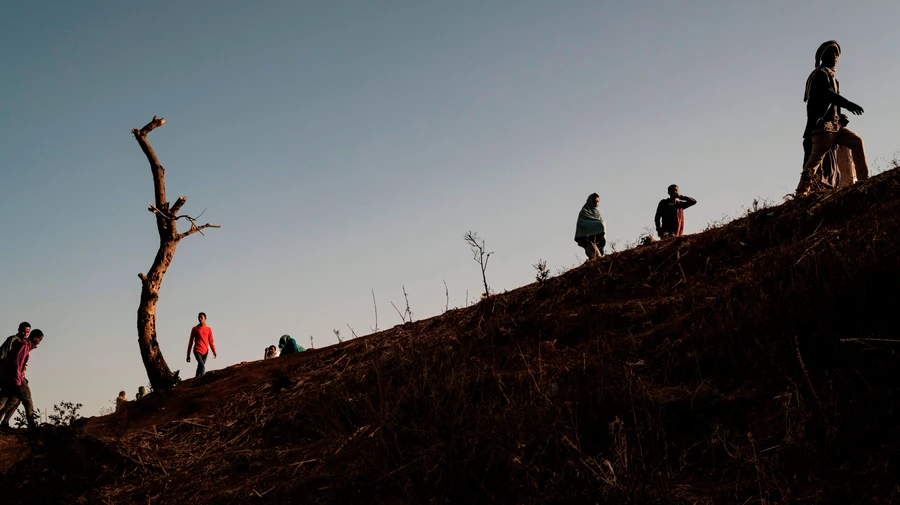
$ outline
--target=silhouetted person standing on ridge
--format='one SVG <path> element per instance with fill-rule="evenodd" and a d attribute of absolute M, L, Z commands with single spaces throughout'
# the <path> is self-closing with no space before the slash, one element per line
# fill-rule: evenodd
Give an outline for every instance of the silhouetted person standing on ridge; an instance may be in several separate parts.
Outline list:
<path fill-rule="evenodd" d="M 9 429 L 8 421 L 18 404 L 15 400 L 21 401 L 25 408 L 26 418 L 29 429 L 34 429 L 36 425 L 30 389 L 25 375 L 31 351 L 39 345 L 45 336 L 41 330 L 36 329 L 30 333 L 28 338 L 18 338 L 13 342 L 7 355 L 0 365 L 0 386 L 3 392 L 0 402 L 6 406 L 0 411 L 0 415 L 6 422 L 1 428 Z"/>
<path fill-rule="evenodd" d="M 197 368 L 195 377 L 199 377 L 205 374 L 205 365 L 208 355 L 208 351 L 211 349 L 215 359 L 217 356 L 212 330 L 206 323 L 207 315 L 203 312 L 198 313 L 198 320 L 199 324 L 192 328 L 187 351 L 187 362 L 190 363 L 190 357 L 192 350 L 197 363 Z"/>
<path fill-rule="evenodd" d="M 807 104 L 807 122 L 803 137 L 804 143 L 805 162 L 796 194 L 803 196 L 822 186 L 820 169 L 824 158 L 836 144 L 847 147 L 851 150 L 854 164 L 856 168 L 858 180 L 863 181 L 870 177 L 862 139 L 855 133 L 845 128 L 846 117 L 842 118 L 841 107 L 856 115 L 863 114 L 863 108 L 840 95 L 838 82 L 835 77 L 835 68 L 841 53 L 840 45 L 833 40 L 821 44 L 816 53 L 816 67 L 808 78 L 805 89 L 804 100 Z"/>
<path fill-rule="evenodd" d="M 602 256 L 606 241 L 605 238 L 605 223 L 598 209 L 600 200 L 598 193 L 592 193 L 589 197 L 579 213 L 576 226 L 575 239 L 576 243 L 584 249 L 588 259 Z"/>
<path fill-rule="evenodd" d="M 692 206 L 697 203 L 695 199 L 680 194 L 678 186 L 673 184 L 668 187 L 669 198 L 661 200 L 658 205 L 654 220 L 657 232 L 660 238 L 672 236 L 678 237 L 683 235 L 684 225 L 683 210 Z"/>

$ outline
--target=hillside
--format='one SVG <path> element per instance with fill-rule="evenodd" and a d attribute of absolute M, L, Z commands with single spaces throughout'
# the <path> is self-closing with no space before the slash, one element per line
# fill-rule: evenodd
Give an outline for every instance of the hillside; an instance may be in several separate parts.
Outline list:
<path fill-rule="evenodd" d="M 75 430 L 46 430 L 36 439 L 0 436 L 0 451 L 21 460 L 0 476 L 0 484 L 11 503 L 857 503 L 900 502 L 897 456 L 900 449 L 900 403 L 891 385 L 900 365 L 894 319 L 900 297 L 900 170 L 894 169 L 852 188 L 753 212 L 719 228 L 606 256 L 551 279 L 483 300 L 479 304 L 301 355 L 238 365 L 187 381 L 169 393 L 151 395 L 121 414 L 89 419 Z"/>

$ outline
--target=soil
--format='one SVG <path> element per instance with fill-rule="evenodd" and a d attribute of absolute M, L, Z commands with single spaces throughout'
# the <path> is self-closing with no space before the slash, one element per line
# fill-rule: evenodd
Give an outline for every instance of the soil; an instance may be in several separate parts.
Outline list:
<path fill-rule="evenodd" d="M 735 221 L 692 236 L 664 240 L 594 260 L 557 277 L 487 298 L 474 305 L 325 348 L 277 359 L 238 364 L 131 403 L 122 412 L 25 435 L 0 436 L 0 485 L 12 503 L 891 503 L 900 501 L 897 459 L 900 449 L 900 417 L 893 385 L 900 361 L 894 312 L 900 299 L 900 170 L 894 169 L 855 186 L 754 211 Z"/>

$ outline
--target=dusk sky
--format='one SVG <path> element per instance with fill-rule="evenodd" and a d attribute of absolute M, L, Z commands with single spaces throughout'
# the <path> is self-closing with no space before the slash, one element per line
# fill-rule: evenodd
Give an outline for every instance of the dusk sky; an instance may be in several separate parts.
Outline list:
<path fill-rule="evenodd" d="M 147 136 L 165 168 L 169 200 L 186 195 L 184 212 L 223 226 L 182 240 L 162 286 L 158 315 L 159 343 L 171 368 L 193 378 L 195 365 L 184 363 L 189 334 L 199 311 L 207 312 L 219 352 L 210 369 L 263 358 L 264 348 L 288 333 L 305 347 L 335 344 L 333 329 L 365 336 L 375 324 L 371 290 L 376 295 L 381 330 L 398 324 L 404 284 L 416 320 L 439 315 L 445 309 L 445 280 L 451 309 L 479 298 L 481 274 L 462 236 L 476 230 L 493 253 L 486 274 L 494 293 L 534 282 L 534 264 L 543 257 L 553 273 L 583 263 L 584 253 L 573 240 L 576 216 L 590 192 L 598 192 L 610 242 L 621 250 L 650 228 L 656 206 L 672 182 L 700 203 L 685 212 L 687 234 L 740 215 L 757 198 L 779 204 L 799 181 L 805 113 L 802 92 L 820 42 L 837 38 L 843 49 L 837 72 L 842 94 L 866 109 L 848 126 L 864 138 L 873 172 L 885 169 L 900 148 L 897 50 L 900 46 L 900 1 L 624 2 L 578 1 L 367 2 L 221 1 L 3 2 L 0 6 L 0 209 L 3 243 L 0 254 L 0 330 L 11 336 L 23 320 L 47 334 L 27 368 L 35 404 L 45 411 L 61 401 L 82 402 L 84 415 L 95 415 L 125 389 L 130 399 L 147 380 L 137 345 L 136 314 L 141 286 L 138 273 L 148 271 L 159 244 L 153 215 L 146 210 L 154 192 L 149 166 L 131 132 L 157 115 L 168 122 Z"/>

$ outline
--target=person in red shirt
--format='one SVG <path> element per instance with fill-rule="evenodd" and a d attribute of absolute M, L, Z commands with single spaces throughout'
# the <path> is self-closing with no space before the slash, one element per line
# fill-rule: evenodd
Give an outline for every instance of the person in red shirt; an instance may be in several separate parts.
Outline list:
<path fill-rule="evenodd" d="M 2 389 L 2 399 L 5 406 L 0 415 L 7 420 L 7 414 L 14 411 L 18 404 L 14 399 L 20 401 L 25 408 L 27 422 L 29 429 L 34 429 L 36 425 L 30 389 L 25 375 L 31 351 L 39 345 L 45 336 L 41 330 L 35 329 L 27 338 L 21 337 L 13 342 L 7 356 L 0 364 L 0 389 Z M 4 430 L 8 429 L 8 419 L 2 427 Z"/>
<path fill-rule="evenodd" d="M 205 374 L 205 365 L 208 355 L 208 351 L 211 349 L 215 359 L 217 355 L 212 331 L 210 327 L 206 325 L 207 316 L 203 311 L 198 314 L 199 324 L 192 328 L 187 351 L 187 362 L 190 363 L 190 357 L 192 350 L 197 363 L 197 368 L 195 377 L 199 377 Z"/>
<path fill-rule="evenodd" d="M 680 194 L 678 186 L 673 184 L 668 187 L 669 198 L 660 201 L 654 219 L 657 232 L 660 238 L 672 236 L 683 236 L 684 224 L 683 209 L 693 206 L 697 203 L 695 199 Z"/>

